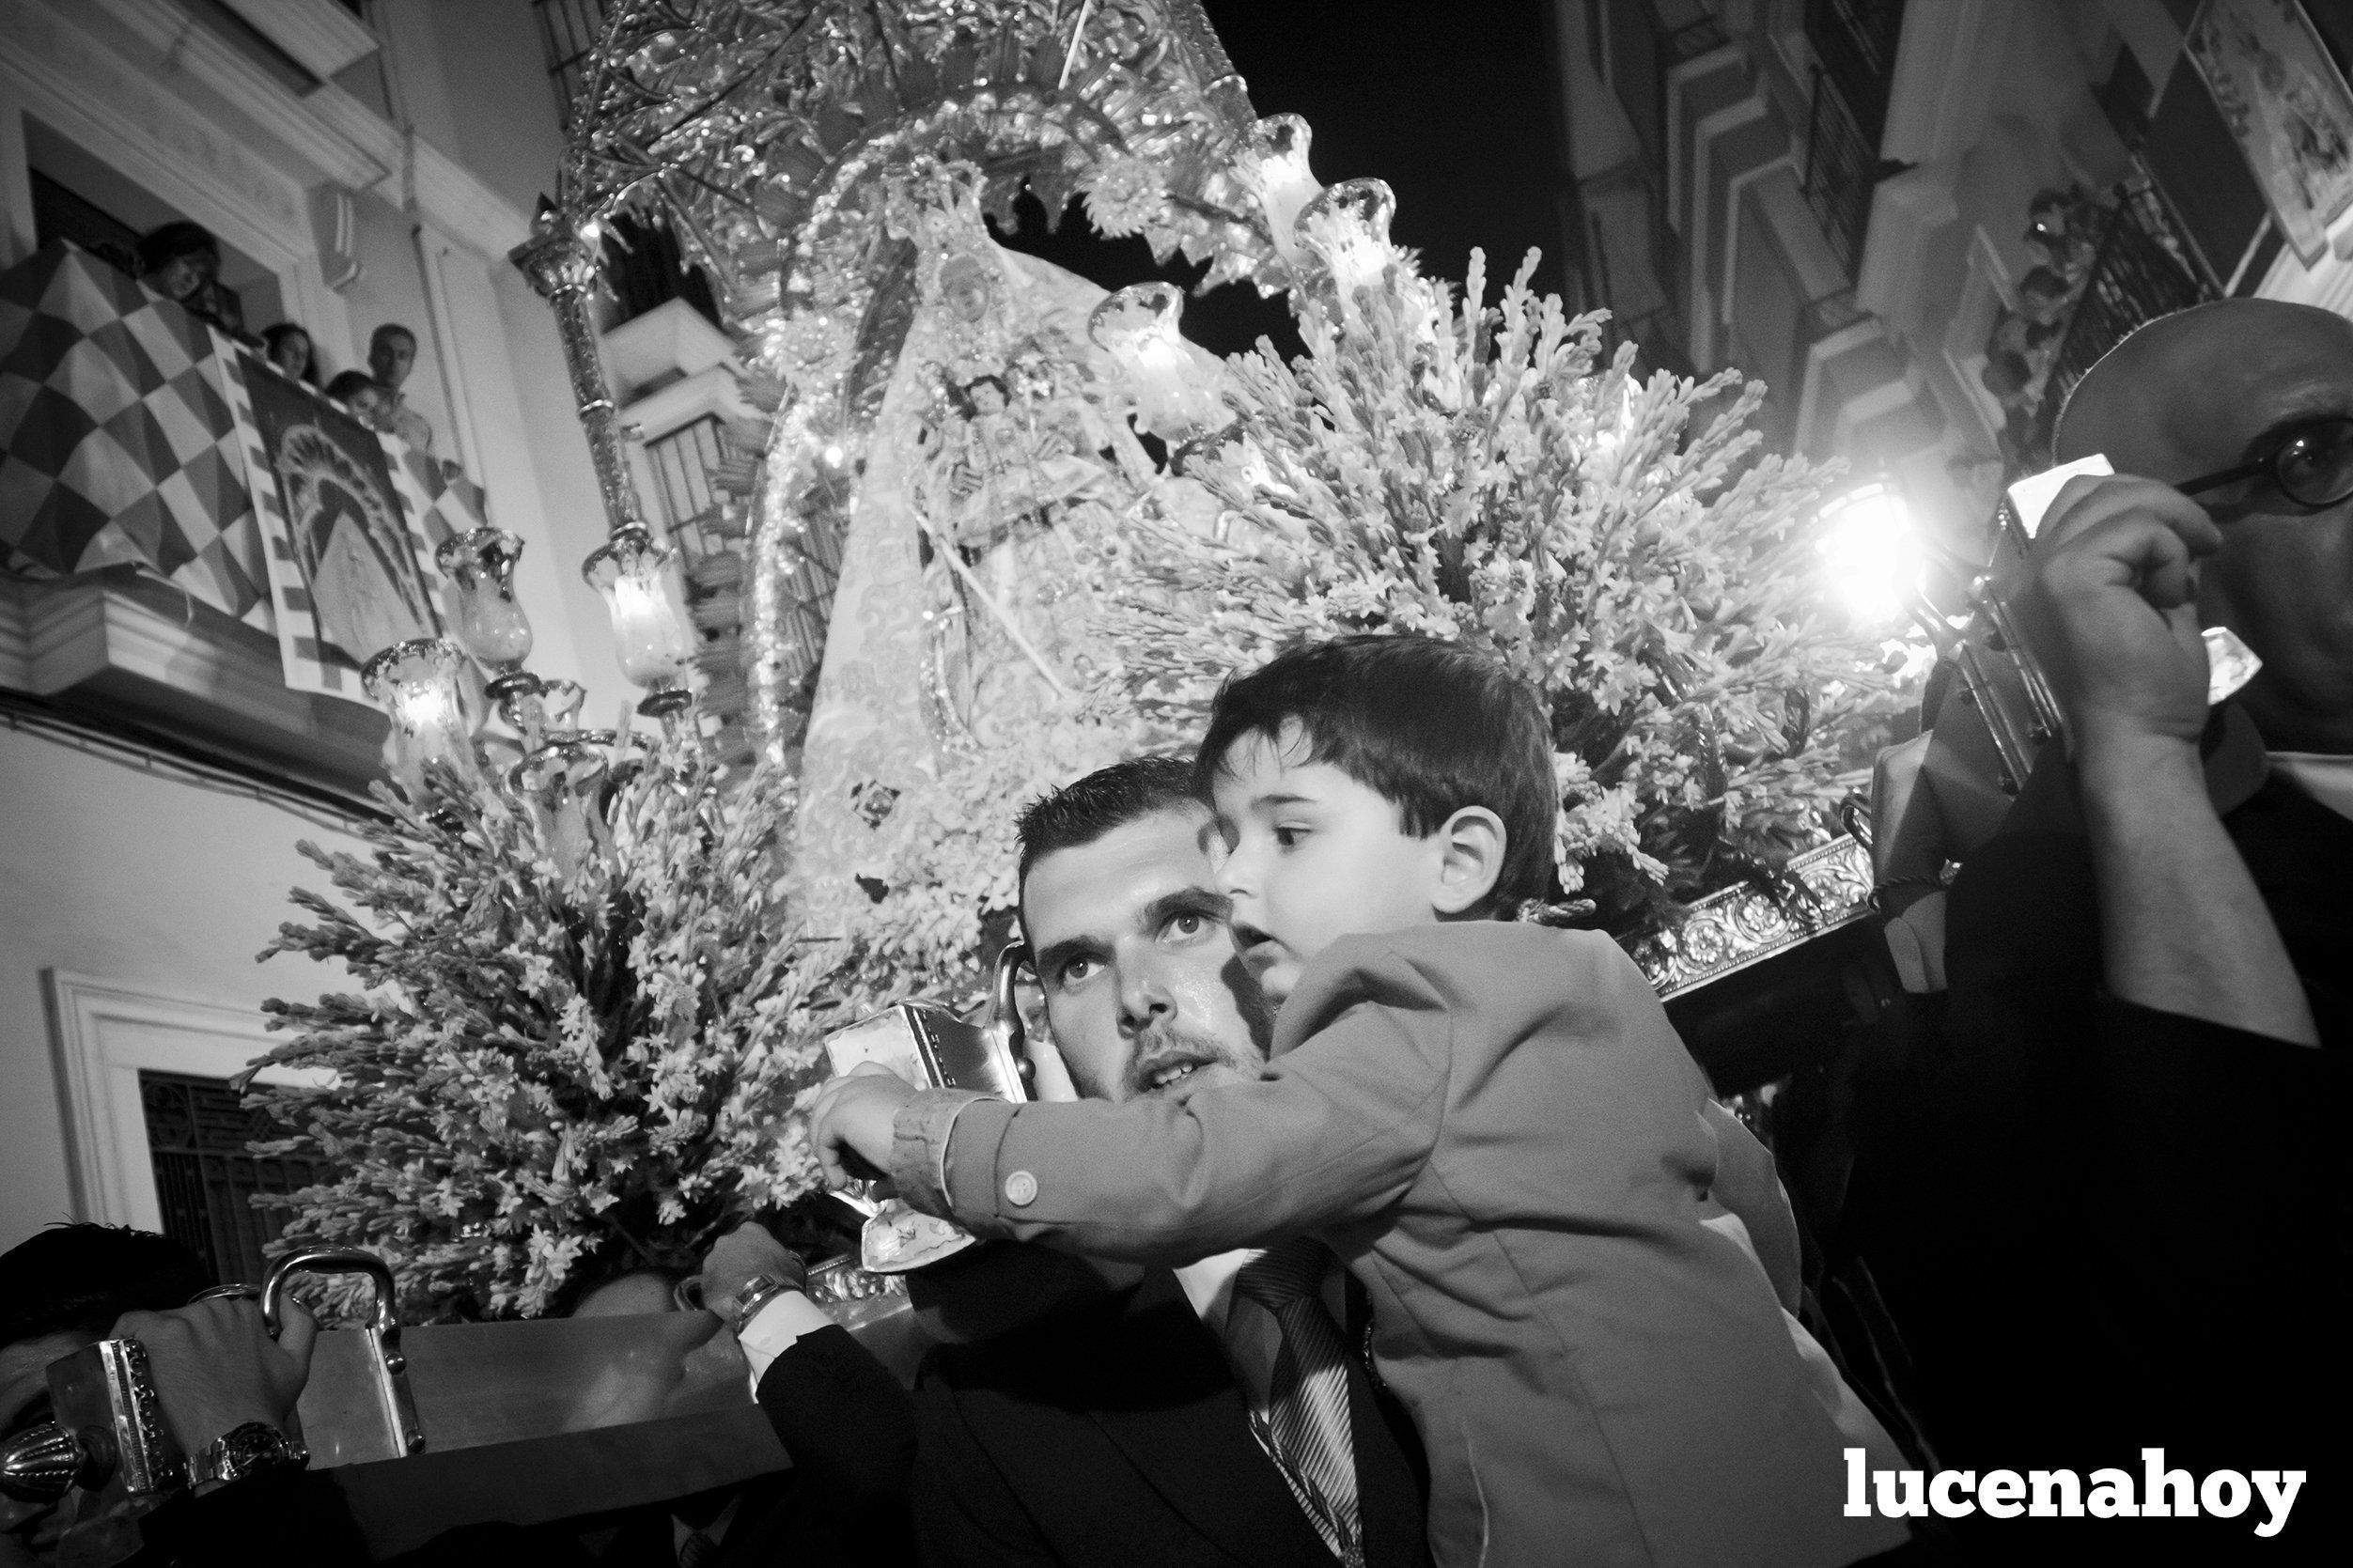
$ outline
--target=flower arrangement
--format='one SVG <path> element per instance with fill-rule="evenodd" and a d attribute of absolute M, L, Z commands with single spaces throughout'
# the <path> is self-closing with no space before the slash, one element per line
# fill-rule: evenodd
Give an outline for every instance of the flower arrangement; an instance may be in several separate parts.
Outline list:
<path fill-rule="evenodd" d="M 542 812 L 436 776 L 419 802 L 378 785 L 392 820 L 366 830 L 366 856 L 304 848 L 347 902 L 296 891 L 308 924 L 287 923 L 268 950 L 343 962 L 361 989 L 310 1002 L 270 1001 L 274 1027 L 293 1034 L 257 1063 L 319 1073 L 327 1081 L 251 1091 L 293 1134 L 260 1152 L 310 1154 L 338 1170 L 334 1180 L 298 1191 L 282 1246 L 368 1246 L 392 1262 L 407 1314 L 535 1315 L 587 1259 L 688 1269 L 734 1217 L 787 1203 L 818 1185 L 802 1123 L 788 1115 L 797 1093 L 825 1077 L 817 1042 L 802 1032 L 823 977 L 782 898 L 776 850 L 793 813 L 792 781 L 772 767 L 734 777 L 690 739 L 613 762 L 604 810 Z"/>
<path fill-rule="evenodd" d="M 1197 735 L 1218 683 L 1295 639 L 1380 629 L 1463 639 L 1494 652 L 1549 700 L 1564 809 L 1557 846 L 1562 890 L 1591 902 L 1588 919 L 1628 939 L 1671 924 L 1675 905 L 1775 867 L 1826 836 L 1844 739 L 1896 706 L 1874 636 L 1840 621 L 1813 533 L 1827 474 L 1757 451 L 1748 422 L 1763 394 L 1729 371 L 1700 384 L 1661 373 L 1638 383 L 1629 345 L 1604 358 L 1599 312 L 1572 319 L 1527 287 L 1535 257 L 1490 307 L 1477 254 L 1460 303 L 1382 239 L 1378 283 L 1346 291 L 1325 275 L 1300 312 L 1306 356 L 1287 364 L 1267 345 L 1227 362 L 1232 425 L 1190 470 L 1227 511 L 1221 530 L 1146 525 L 1130 537 L 1101 633 L 1109 646 L 1102 700 L 1131 704 L 1161 732 Z"/>

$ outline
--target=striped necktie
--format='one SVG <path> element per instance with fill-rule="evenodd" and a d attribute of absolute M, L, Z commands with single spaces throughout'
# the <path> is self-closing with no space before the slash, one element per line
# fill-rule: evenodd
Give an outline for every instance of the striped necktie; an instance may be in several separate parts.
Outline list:
<path fill-rule="evenodd" d="M 1330 1548 L 1351 1568 L 1363 1562 L 1350 1421 L 1345 1342 L 1318 1293 L 1333 1261 L 1329 1250 L 1312 1238 L 1297 1236 L 1242 1267 L 1236 1278 L 1236 1292 L 1271 1314 L 1281 1336 L 1264 1409 L 1253 1418 L 1261 1421 L 1279 1469 Z"/>

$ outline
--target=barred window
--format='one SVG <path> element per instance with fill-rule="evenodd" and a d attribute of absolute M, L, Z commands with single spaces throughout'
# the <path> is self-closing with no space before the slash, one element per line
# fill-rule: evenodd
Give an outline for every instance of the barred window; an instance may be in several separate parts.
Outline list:
<path fill-rule="evenodd" d="M 143 1069 L 138 1078 L 164 1233 L 198 1253 L 216 1280 L 258 1282 L 268 1267 L 263 1249 L 282 1233 L 292 1212 L 282 1205 L 255 1206 L 255 1197 L 285 1197 L 332 1176 L 322 1162 L 299 1157 L 257 1157 L 248 1152 L 249 1141 L 285 1136 L 285 1127 L 262 1111 L 244 1109 L 242 1096 L 221 1079 Z"/>

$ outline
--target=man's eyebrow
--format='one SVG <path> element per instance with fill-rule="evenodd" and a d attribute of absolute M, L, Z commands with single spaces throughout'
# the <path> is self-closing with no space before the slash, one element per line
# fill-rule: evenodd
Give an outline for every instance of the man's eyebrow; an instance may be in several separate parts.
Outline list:
<path fill-rule="evenodd" d="M 1154 932 L 1177 915 L 1192 914 L 1223 924 L 1230 918 L 1232 901 L 1224 895 L 1207 888 L 1195 886 L 1170 893 L 1151 901 L 1139 911 L 1137 923 L 1139 929 Z"/>
<path fill-rule="evenodd" d="M 1050 945 L 1038 953 L 1033 960 L 1033 967 L 1041 984 L 1051 984 L 1052 979 L 1070 959 L 1082 956 L 1100 956 L 1105 950 L 1102 944 L 1087 937 L 1074 937 Z"/>

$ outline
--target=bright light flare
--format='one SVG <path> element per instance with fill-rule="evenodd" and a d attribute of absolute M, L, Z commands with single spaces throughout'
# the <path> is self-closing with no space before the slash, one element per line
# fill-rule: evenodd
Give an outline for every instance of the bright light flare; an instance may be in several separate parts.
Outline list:
<path fill-rule="evenodd" d="M 1880 628 L 1902 618 L 1916 589 L 1925 562 L 1909 505 L 1893 485 L 1882 482 L 1866 485 L 1832 502 L 1825 514 L 1824 530 L 1819 542 L 1831 585 L 1852 618 L 1860 625 Z"/>

